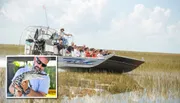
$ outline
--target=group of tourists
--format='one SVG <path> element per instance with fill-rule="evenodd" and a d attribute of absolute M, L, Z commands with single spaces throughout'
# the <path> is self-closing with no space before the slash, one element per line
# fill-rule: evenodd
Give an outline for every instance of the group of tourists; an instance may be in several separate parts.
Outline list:
<path fill-rule="evenodd" d="M 66 38 L 64 37 L 67 36 L 72 36 L 72 34 L 67 34 L 63 31 L 65 31 L 63 27 L 62 29 L 60 29 L 59 37 L 60 35 L 60 37 L 58 45 L 57 43 L 58 54 L 65 56 L 80 57 L 86 57 L 101 58 L 105 58 L 103 57 L 110 54 L 110 52 L 109 51 L 100 49 L 91 48 L 84 46 L 86 45 L 80 46 L 75 45 L 74 41 L 73 43 L 72 41 L 71 45 L 68 46 L 67 44 L 68 42 Z"/>

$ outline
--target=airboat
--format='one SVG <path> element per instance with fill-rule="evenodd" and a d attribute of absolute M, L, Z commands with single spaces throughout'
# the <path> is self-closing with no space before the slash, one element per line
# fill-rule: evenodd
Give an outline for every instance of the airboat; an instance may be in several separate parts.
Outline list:
<path fill-rule="evenodd" d="M 58 68 L 60 68 L 64 70 L 72 70 L 72 71 L 76 69 L 87 70 L 104 70 L 118 72 L 120 73 L 129 72 L 133 70 L 139 66 L 145 62 L 143 60 L 139 60 L 134 58 L 130 58 L 125 56 L 118 56 L 114 54 L 110 54 L 102 58 L 82 57 L 75 57 L 64 55 L 59 55 L 57 48 L 58 39 L 59 39 L 58 35 L 58 31 L 56 29 L 48 28 L 50 27 L 38 26 L 28 26 L 23 32 L 20 39 L 20 43 L 21 45 L 25 45 L 24 52 L 25 55 L 54 55 L 58 56 Z"/>

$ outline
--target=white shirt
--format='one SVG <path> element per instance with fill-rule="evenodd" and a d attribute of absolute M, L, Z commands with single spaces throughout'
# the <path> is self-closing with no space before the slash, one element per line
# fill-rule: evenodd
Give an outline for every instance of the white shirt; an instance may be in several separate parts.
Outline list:
<path fill-rule="evenodd" d="M 60 32 L 59 35 L 62 37 L 64 37 L 65 33 L 64 32 Z"/>
<path fill-rule="evenodd" d="M 85 52 L 80 52 L 81 56 L 81 57 L 85 57 Z"/>
<path fill-rule="evenodd" d="M 98 53 L 97 56 L 98 59 L 104 59 L 104 56 L 102 54 Z"/>
<path fill-rule="evenodd" d="M 81 55 L 80 51 L 76 49 L 74 49 L 74 57 L 80 57 Z"/>

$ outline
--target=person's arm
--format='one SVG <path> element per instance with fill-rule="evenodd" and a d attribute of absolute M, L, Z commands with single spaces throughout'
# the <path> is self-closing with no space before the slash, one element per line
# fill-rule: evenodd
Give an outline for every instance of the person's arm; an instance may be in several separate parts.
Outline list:
<path fill-rule="evenodd" d="M 68 36 L 72 36 L 72 34 L 68 34 L 64 33 L 64 35 Z"/>
<path fill-rule="evenodd" d="M 21 95 L 22 97 L 22 92 L 19 90 L 17 89 L 20 88 L 16 85 L 14 88 L 13 84 L 12 82 L 9 88 L 10 93 L 15 95 L 16 96 L 20 97 Z M 46 94 L 42 92 L 35 92 L 31 87 L 30 90 L 29 94 L 25 95 L 28 96 L 30 97 L 31 96 L 45 96 Z M 28 81 L 23 81 L 21 86 L 22 86 L 24 91 L 26 91 L 26 90 L 28 87 Z M 16 86 L 17 90 L 15 93 L 15 90 L 14 90 Z"/>
<path fill-rule="evenodd" d="M 46 93 L 38 91 L 39 92 L 34 91 L 33 89 L 29 87 L 30 91 L 26 96 L 28 97 L 32 97 L 32 96 L 36 97 L 37 95 L 37 97 L 46 96 Z M 23 81 L 21 85 L 24 91 L 25 91 L 25 93 L 28 88 L 28 81 Z"/>
<path fill-rule="evenodd" d="M 16 92 L 15 90 L 15 86 L 14 88 L 13 83 L 11 83 L 11 86 L 10 84 L 9 89 L 10 93 L 18 97 L 22 96 L 22 92 L 18 90 Z M 17 86 L 16 85 L 16 87 L 17 87 Z"/>
<path fill-rule="evenodd" d="M 31 87 L 30 89 L 30 93 L 25 96 L 31 97 L 32 96 L 36 97 L 37 95 L 37 97 L 46 96 L 46 93 L 42 92 L 38 92 L 34 91 Z"/>
<path fill-rule="evenodd" d="M 14 94 L 14 88 L 12 82 L 9 87 L 9 92 L 12 94 Z"/>

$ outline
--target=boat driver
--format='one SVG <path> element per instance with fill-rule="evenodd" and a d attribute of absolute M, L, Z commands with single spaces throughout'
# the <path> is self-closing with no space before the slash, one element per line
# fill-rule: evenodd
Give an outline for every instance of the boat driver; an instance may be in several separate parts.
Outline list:
<path fill-rule="evenodd" d="M 64 28 L 61 28 L 60 31 L 59 36 L 60 34 L 60 39 L 62 40 L 64 45 L 67 45 L 68 42 L 66 38 L 64 37 L 67 36 L 72 36 L 72 34 L 67 34 L 63 31 L 65 31 Z"/>

